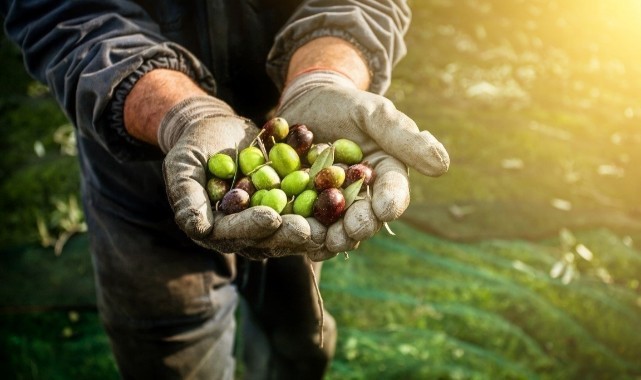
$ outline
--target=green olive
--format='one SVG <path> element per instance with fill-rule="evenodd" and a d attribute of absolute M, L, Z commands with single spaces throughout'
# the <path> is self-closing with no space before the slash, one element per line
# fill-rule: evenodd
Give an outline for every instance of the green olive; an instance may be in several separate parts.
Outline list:
<path fill-rule="evenodd" d="M 236 170 L 236 165 L 234 159 L 230 156 L 226 154 L 222 153 L 218 153 L 208 158 L 208 168 L 211 174 L 219 178 L 225 179 L 229 179 L 234 177 Z"/>
<path fill-rule="evenodd" d="M 286 194 L 289 197 L 298 195 L 306 189 L 310 180 L 309 173 L 302 170 L 297 170 L 285 176 L 281 182 L 281 188 Z"/>
<path fill-rule="evenodd" d="M 269 207 L 275 210 L 276 212 L 281 213 L 287 205 L 288 201 L 287 196 L 283 190 L 279 189 L 271 189 L 262 197 L 261 201 L 261 205 Z"/>
<path fill-rule="evenodd" d="M 288 174 L 301 168 L 300 158 L 294 149 L 290 145 L 283 143 L 278 143 L 273 146 L 269 152 L 269 158 L 271 162 L 271 166 L 275 169 L 279 176 L 283 178 Z"/>
<path fill-rule="evenodd" d="M 352 165 L 361 162 L 363 158 L 363 153 L 359 145 L 352 141 L 347 139 L 339 139 L 334 142 L 333 146 L 335 147 L 335 161 L 341 163 Z"/>
<path fill-rule="evenodd" d="M 241 170 L 243 174 L 247 175 L 256 168 L 261 165 L 265 163 L 265 158 L 262 152 L 259 148 L 254 146 L 250 146 L 240 151 L 239 156 L 239 165 Z"/>
<path fill-rule="evenodd" d="M 313 213 L 313 209 L 314 203 L 317 198 L 317 192 L 314 190 L 306 190 L 299 194 L 296 198 L 293 205 L 293 212 L 304 217 L 310 217 Z"/>
<path fill-rule="evenodd" d="M 261 205 L 261 201 L 264 196 L 268 191 L 267 189 L 262 189 L 257 191 L 251 196 L 250 205 L 251 207 Z"/>
<path fill-rule="evenodd" d="M 267 165 L 262 167 L 253 173 L 251 176 L 252 183 L 253 183 L 257 190 L 266 189 L 271 189 L 276 188 L 280 186 L 280 178 L 278 174 L 273 167 Z"/>

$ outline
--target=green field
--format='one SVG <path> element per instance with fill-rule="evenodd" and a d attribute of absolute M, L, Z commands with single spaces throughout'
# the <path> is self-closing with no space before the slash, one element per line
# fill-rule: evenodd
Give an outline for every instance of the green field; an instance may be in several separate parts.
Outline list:
<path fill-rule="evenodd" d="M 407 35 L 409 53 L 397 68 L 388 96 L 423 129 L 428 129 L 444 143 L 452 158 L 450 172 L 437 180 L 411 173 L 412 204 L 401 220 L 390 224 L 395 237 L 384 230 L 345 259 L 342 255 L 324 264 L 321 289 L 326 308 L 335 316 L 339 326 L 338 352 L 328 378 L 332 379 L 641 379 L 641 242 L 641 48 L 641 6 L 637 0 L 494 1 L 486 0 L 413 0 L 414 22 Z M 81 217 L 77 210 L 78 174 L 76 158 L 64 152 L 72 142 L 65 118 L 44 87 L 31 81 L 25 74 L 19 54 L 4 38 L 0 43 L 4 69 L 0 73 L 0 205 L 3 217 L 0 222 L 0 371 L 9 379 L 117 379 L 117 372 L 95 309 L 91 265 Z M 60 237 L 71 236 L 60 252 L 40 242 L 52 244 Z"/>

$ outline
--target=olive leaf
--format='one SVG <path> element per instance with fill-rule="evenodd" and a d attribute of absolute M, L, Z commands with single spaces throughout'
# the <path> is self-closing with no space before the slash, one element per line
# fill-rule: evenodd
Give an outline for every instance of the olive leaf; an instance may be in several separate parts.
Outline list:
<path fill-rule="evenodd" d="M 311 167 L 309 173 L 311 179 L 315 178 L 316 174 L 321 170 L 332 165 L 334 161 L 334 153 L 335 147 L 331 146 L 320 153 L 318 157 L 314 163 Z"/>
<path fill-rule="evenodd" d="M 357 181 L 351 184 L 343 190 L 343 195 L 345 199 L 345 209 L 351 206 L 351 205 L 357 198 L 362 186 L 364 179 L 361 178 Z"/>

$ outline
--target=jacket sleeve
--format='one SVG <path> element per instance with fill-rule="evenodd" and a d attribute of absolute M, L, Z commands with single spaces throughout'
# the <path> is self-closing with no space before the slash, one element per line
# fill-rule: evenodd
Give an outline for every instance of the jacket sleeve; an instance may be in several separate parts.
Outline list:
<path fill-rule="evenodd" d="M 125 97 L 138 79 L 147 72 L 155 68 L 167 68 L 185 72 L 209 92 L 214 92 L 214 82 L 212 76 L 194 56 L 179 45 L 167 41 L 159 34 L 159 28 L 141 8 L 132 2 L 115 0 L 0 0 L 0 12 L 4 18 L 6 35 L 21 48 L 27 70 L 34 78 L 48 85 L 69 119 L 73 122 L 81 136 L 95 140 L 108 150 L 119 161 L 147 158 L 158 154 L 156 149 L 133 138 L 127 134 L 123 122 L 123 108 Z"/>
<path fill-rule="evenodd" d="M 342 38 L 350 42 L 360 50 L 367 62 L 372 75 L 372 82 L 368 91 L 381 94 L 385 92 L 390 85 L 392 68 L 406 53 L 404 38 L 411 19 L 411 12 L 405 0 L 309 0 L 300 6 L 277 36 L 268 58 L 267 72 L 279 88 L 283 87 L 290 58 L 297 48 L 313 39 L 324 36 L 332 36 Z"/>

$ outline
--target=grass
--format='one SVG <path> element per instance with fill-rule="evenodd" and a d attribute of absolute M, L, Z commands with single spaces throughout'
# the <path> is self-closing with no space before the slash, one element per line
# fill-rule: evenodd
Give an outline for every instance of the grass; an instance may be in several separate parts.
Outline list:
<path fill-rule="evenodd" d="M 637 333 L 641 317 L 641 251 L 641 209 L 637 203 L 641 187 L 641 107 L 638 103 L 641 51 L 633 48 L 641 35 L 638 19 L 641 9 L 633 0 L 617 2 L 572 0 L 561 2 L 537 0 L 500 3 L 487 0 L 413 0 L 414 22 L 407 36 L 409 52 L 395 72 L 395 79 L 387 95 L 423 129 L 428 129 L 444 143 L 452 158 L 451 171 L 439 179 L 425 178 L 412 171 L 412 204 L 401 221 L 392 224 L 396 237 L 381 232 L 344 260 L 340 257 L 325 264 L 321 289 L 326 306 L 336 318 L 341 332 L 329 379 L 641 379 L 641 339 Z M 15 379 L 118 378 L 115 365 L 95 311 L 91 265 L 84 233 L 71 238 L 60 256 L 39 245 L 43 227 L 53 238 L 62 231 L 61 220 L 69 219 L 69 198 L 78 194 L 78 170 L 76 158 L 63 154 L 55 132 L 67 122 L 48 92 L 25 75 L 18 52 L 4 39 L 0 41 L 3 69 L 0 73 L 0 178 L 0 279 L 0 370 Z M 579 243 L 593 254 L 588 261 L 576 251 Z M 552 276 L 552 268 L 563 268 L 559 276 Z"/>

